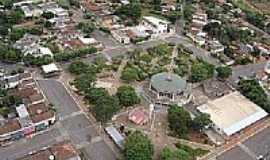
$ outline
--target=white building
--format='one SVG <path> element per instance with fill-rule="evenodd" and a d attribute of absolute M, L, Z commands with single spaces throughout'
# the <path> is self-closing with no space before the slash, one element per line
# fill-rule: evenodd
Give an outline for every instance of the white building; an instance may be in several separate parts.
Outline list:
<path fill-rule="evenodd" d="M 145 16 L 142 21 L 140 25 L 146 26 L 147 30 L 151 31 L 154 37 L 159 35 L 160 34 L 166 33 L 170 32 L 170 27 L 169 29 L 170 22 L 164 20 L 151 16 Z"/>
<path fill-rule="evenodd" d="M 40 17 L 38 16 L 42 15 L 43 11 L 41 9 L 32 7 L 33 6 L 21 6 L 21 10 L 22 10 L 26 18 L 31 17 Z"/>
<path fill-rule="evenodd" d="M 43 74 L 48 77 L 48 76 L 52 76 L 57 75 L 60 73 L 60 69 L 58 68 L 56 64 L 52 63 L 50 64 L 41 66 Z"/>
<path fill-rule="evenodd" d="M 215 40 L 211 41 L 208 42 L 208 43 L 211 54 L 216 55 L 220 54 L 218 53 L 223 53 L 225 48 L 219 41 Z"/>
<path fill-rule="evenodd" d="M 131 40 L 126 31 L 128 30 L 124 29 L 121 29 L 119 30 L 112 30 L 111 33 L 114 38 L 119 42 L 125 44 L 129 44 Z"/>
<path fill-rule="evenodd" d="M 212 101 L 210 101 L 206 104 L 202 105 L 197 108 L 201 113 L 206 113 L 210 115 L 210 119 L 211 119 L 214 125 L 214 129 L 219 133 L 226 136 L 230 136 L 238 132 L 256 122 L 262 119 L 268 115 L 265 111 L 255 104 L 246 98 L 238 92 L 234 92 Z"/>

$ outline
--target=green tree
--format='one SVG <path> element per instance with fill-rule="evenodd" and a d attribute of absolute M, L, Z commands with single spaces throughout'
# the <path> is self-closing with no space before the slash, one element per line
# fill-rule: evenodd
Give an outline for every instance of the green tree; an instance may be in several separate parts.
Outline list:
<path fill-rule="evenodd" d="M 126 139 L 124 146 L 124 154 L 125 160 L 152 160 L 153 150 L 153 146 L 149 138 L 145 135 L 139 131 L 134 131 L 136 132 L 131 133 Z"/>
<path fill-rule="evenodd" d="M 140 99 L 137 95 L 133 87 L 126 85 L 124 86 L 122 86 L 117 89 L 117 91 L 116 95 L 119 99 L 119 101 L 121 105 L 126 107 L 134 105 L 140 103 Z"/>
<path fill-rule="evenodd" d="M 245 96 L 256 104 L 263 108 L 263 109 L 269 113 L 270 113 L 270 101 L 267 95 L 264 90 L 259 83 L 259 82 L 254 79 L 246 79 L 248 80 L 243 79 L 241 80 L 240 80 L 238 85 L 239 87 L 240 92 Z"/>
<path fill-rule="evenodd" d="M 130 82 L 134 81 L 139 80 L 138 70 L 136 68 L 130 67 L 128 67 L 123 70 L 121 75 L 121 79 L 125 81 Z"/>
<path fill-rule="evenodd" d="M 94 74 L 88 73 L 84 73 L 86 74 L 83 74 L 75 78 L 74 82 L 73 80 L 73 85 L 75 85 L 75 86 L 81 93 L 85 93 L 91 89 L 94 88 L 96 79 L 96 75 Z"/>
<path fill-rule="evenodd" d="M 17 62 L 21 61 L 22 56 L 21 55 L 19 51 L 15 50 L 9 46 L 8 45 L 2 44 L 0 42 L 0 61 L 9 62 Z"/>
<path fill-rule="evenodd" d="M 213 77 L 214 73 L 214 67 L 213 65 L 203 61 L 198 61 L 200 62 L 196 62 L 192 65 L 191 70 L 191 81 L 194 82 L 199 82 L 210 78 Z"/>
<path fill-rule="evenodd" d="M 192 122 L 192 126 L 195 130 L 200 131 L 210 124 L 211 124 L 212 121 L 210 119 L 210 115 L 205 113 L 203 113 L 199 115 L 194 118 Z"/>
<path fill-rule="evenodd" d="M 9 35 L 11 41 L 16 41 L 23 37 L 26 32 L 27 32 L 26 29 L 20 28 L 16 28 L 12 29 Z"/>
<path fill-rule="evenodd" d="M 13 24 L 17 24 L 21 23 L 24 18 L 24 15 L 22 11 L 18 9 L 14 10 L 11 10 L 7 16 L 8 16 L 8 23 Z"/>
<path fill-rule="evenodd" d="M 153 3 L 154 9 L 160 11 L 161 10 L 161 6 L 162 0 L 153 0 Z"/>
<path fill-rule="evenodd" d="M 232 74 L 232 69 L 228 66 L 220 66 L 216 68 L 216 70 L 218 74 L 217 76 L 220 78 L 225 79 L 231 76 Z"/>
<path fill-rule="evenodd" d="M 44 19 L 49 19 L 54 18 L 55 15 L 51 12 L 44 12 L 42 15 L 42 17 L 46 18 Z"/>
<path fill-rule="evenodd" d="M 109 95 L 108 91 L 103 88 L 93 88 L 89 90 L 85 93 L 85 98 L 87 99 L 90 104 L 97 104 L 97 103 L 100 99 L 101 98 L 108 97 Z"/>
<path fill-rule="evenodd" d="M 142 12 L 141 6 L 139 2 L 132 0 L 130 4 L 126 5 L 124 5 L 120 7 L 116 10 L 116 14 L 123 18 L 129 20 L 127 19 L 131 19 L 133 23 L 138 23 L 139 19 L 141 18 Z"/>
<path fill-rule="evenodd" d="M 160 155 L 160 159 L 163 160 L 191 160 L 191 155 L 190 157 L 189 153 L 184 150 L 180 149 L 173 150 L 167 147 L 166 147 L 164 148 L 163 148 Z"/>
<path fill-rule="evenodd" d="M 96 28 L 94 24 L 89 22 L 87 22 L 89 23 L 81 22 L 77 25 L 77 28 L 83 32 L 83 33 L 88 34 L 92 33 L 95 29 Z"/>
<path fill-rule="evenodd" d="M 120 104 L 119 106 L 118 98 L 111 96 L 105 96 L 103 97 L 98 99 L 92 109 L 93 113 L 93 114 L 97 120 L 103 123 L 104 123 L 111 119 L 114 114 L 121 109 Z"/>
<path fill-rule="evenodd" d="M 80 61 L 75 61 L 71 63 L 68 68 L 69 72 L 77 75 L 84 73 L 87 71 L 88 65 Z"/>
<path fill-rule="evenodd" d="M 188 132 L 189 128 L 191 125 L 191 118 L 188 112 L 186 111 L 181 107 L 176 105 L 173 105 L 169 107 L 168 112 L 168 117 L 169 127 L 173 132 L 175 134 L 180 137 L 186 137 L 186 135 Z"/>

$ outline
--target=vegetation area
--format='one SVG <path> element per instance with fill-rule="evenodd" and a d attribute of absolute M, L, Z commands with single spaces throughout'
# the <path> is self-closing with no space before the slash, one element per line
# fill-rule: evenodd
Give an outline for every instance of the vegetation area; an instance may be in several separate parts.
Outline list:
<path fill-rule="evenodd" d="M 250 23 L 254 25 L 263 30 L 265 30 L 266 26 L 265 22 L 267 18 L 261 11 L 259 12 L 256 8 L 251 5 L 249 5 L 246 1 L 242 0 L 231 0 L 233 4 L 239 8 L 243 11 L 244 11 L 245 15 L 245 19 Z"/>
<path fill-rule="evenodd" d="M 77 28 L 83 32 L 83 33 L 88 34 L 92 33 L 96 27 L 95 26 L 93 23 L 87 22 L 88 23 L 84 22 L 80 22 L 79 24 L 78 22 Z"/>
<path fill-rule="evenodd" d="M 130 59 L 122 72 L 121 79 L 127 82 L 140 81 L 144 80 L 151 77 L 153 75 L 161 72 L 165 72 L 169 70 L 171 60 L 172 52 L 172 47 L 168 44 L 161 44 L 151 48 L 146 51 L 139 50 L 135 50 L 129 53 Z M 187 77 L 192 82 L 199 82 L 210 78 L 214 76 L 214 72 L 215 70 L 214 66 L 202 60 L 195 59 L 191 57 L 190 53 L 181 47 L 179 47 L 179 53 L 175 60 L 176 67 L 173 69 L 175 73 L 183 77 Z"/>
<path fill-rule="evenodd" d="M 223 79 L 225 79 L 231 76 L 232 74 L 232 69 L 228 66 L 220 66 L 216 68 L 217 73 L 217 77 Z"/>
<path fill-rule="evenodd" d="M 166 67 L 170 62 L 170 58 L 172 50 L 172 47 L 167 44 L 161 44 L 157 46 L 149 49 L 146 52 L 141 50 L 135 50 L 129 53 L 130 57 L 130 59 L 124 69 L 121 76 L 121 79 L 128 82 L 135 81 L 141 81 L 152 76 L 153 75 L 157 73 L 162 72 L 167 70 Z"/>
<path fill-rule="evenodd" d="M 115 14 L 119 16 L 126 21 L 127 21 L 127 24 L 131 25 L 136 24 L 138 23 L 140 18 L 141 18 L 142 14 L 142 10 L 140 2 L 137 0 L 131 0 L 129 4 L 120 6 L 115 12 Z"/>
<path fill-rule="evenodd" d="M 69 66 L 68 70 L 76 76 L 75 80 L 71 83 L 78 89 L 78 92 L 84 96 L 86 101 L 91 105 L 90 110 L 98 121 L 104 123 L 111 119 L 113 115 L 117 113 L 121 108 L 131 106 L 140 103 L 140 100 L 135 91 L 132 87 L 127 85 L 121 86 L 117 89 L 117 93 L 114 95 L 110 95 L 106 89 L 102 88 L 96 88 L 95 85 L 96 79 L 96 75 L 102 71 L 106 66 L 104 63 L 97 59 L 93 65 L 87 65 L 82 62 L 78 61 L 72 62 Z"/>
<path fill-rule="evenodd" d="M 152 160 L 153 152 L 154 154 L 153 146 L 149 138 L 141 132 L 140 131 L 136 131 L 128 135 L 128 136 L 125 141 L 124 148 L 124 154 L 125 160 Z"/>
<path fill-rule="evenodd" d="M 239 83 L 239 89 L 241 93 L 256 104 L 263 108 L 266 112 L 270 113 L 270 101 L 268 96 L 257 80 L 253 79 L 241 79 Z"/>
<path fill-rule="evenodd" d="M 188 146 L 177 143 L 176 145 L 176 149 L 172 149 L 168 147 L 163 148 L 162 152 L 161 150 L 160 159 L 163 160 L 196 160 L 196 158 L 204 155 L 209 152 L 208 150 L 204 150 L 199 148 L 195 149 L 192 148 Z"/>
<path fill-rule="evenodd" d="M 58 62 L 67 61 L 80 57 L 83 57 L 97 52 L 97 49 L 94 47 L 85 47 L 87 48 L 83 48 L 76 50 L 69 51 L 65 52 L 61 52 L 57 53 L 54 55 L 54 59 Z"/>
<path fill-rule="evenodd" d="M 10 113 L 14 111 L 15 111 L 15 105 L 21 104 L 22 103 L 22 99 L 16 96 L 10 95 L 6 92 L 8 91 L 2 88 L 0 88 L 0 115 L 6 118 L 8 115 Z"/>
<path fill-rule="evenodd" d="M 211 124 L 210 116 L 206 114 L 202 114 L 198 116 L 193 120 L 191 118 L 189 113 L 182 107 L 176 105 L 172 105 L 168 110 L 168 119 L 169 127 L 172 132 L 172 134 L 180 138 L 187 138 L 187 134 L 188 134 L 190 130 L 200 131 L 202 130 L 210 124 Z"/>

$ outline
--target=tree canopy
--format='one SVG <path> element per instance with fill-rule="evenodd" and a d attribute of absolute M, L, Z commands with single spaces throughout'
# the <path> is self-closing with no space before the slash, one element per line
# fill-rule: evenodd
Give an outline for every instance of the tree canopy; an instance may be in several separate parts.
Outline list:
<path fill-rule="evenodd" d="M 160 159 L 163 160 L 191 160 L 191 158 L 189 154 L 189 153 L 184 150 L 180 149 L 173 150 L 167 147 L 166 147 L 164 148 L 163 148 L 160 155 Z"/>
<path fill-rule="evenodd" d="M 180 137 L 185 137 L 188 132 L 189 128 L 191 125 L 192 121 L 189 113 L 181 107 L 176 105 L 173 105 L 169 107 L 168 112 L 168 117 L 169 127 L 173 133 Z"/>
<path fill-rule="evenodd" d="M 120 7 L 116 10 L 116 14 L 120 16 L 121 17 L 122 17 L 127 20 L 131 19 L 133 23 L 137 23 L 141 17 L 142 13 L 142 11 L 141 7 L 140 2 L 136 1 L 138 0 L 132 0 L 130 4 L 126 5 L 124 5 Z"/>
<path fill-rule="evenodd" d="M 116 96 L 117 96 L 121 105 L 126 107 L 134 105 L 140 103 L 140 99 L 136 93 L 133 87 L 131 86 L 126 85 L 119 87 L 117 90 Z"/>
<path fill-rule="evenodd" d="M 192 65 L 191 70 L 191 81 L 194 82 L 199 82 L 210 78 L 213 77 L 214 73 L 214 67 L 213 65 L 203 61 L 199 61 L 197 62 L 196 62 Z"/>
<path fill-rule="evenodd" d="M 98 99 L 95 103 L 96 103 L 91 110 L 92 110 L 94 115 L 97 120 L 103 123 L 104 123 L 111 119 L 114 114 L 118 111 L 119 111 L 121 107 L 120 108 L 119 102 L 117 98 L 113 96 L 110 96 L 106 95 L 108 96 L 103 96 L 103 97 Z"/>
<path fill-rule="evenodd" d="M 248 80 L 243 79 L 241 80 L 240 80 L 238 85 L 239 87 L 240 92 L 245 96 L 256 104 L 263 108 L 263 109 L 269 113 L 270 113 L 270 101 L 267 95 L 264 90 L 260 85 L 259 82 L 254 79 L 246 79 Z"/>
<path fill-rule="evenodd" d="M 124 146 L 124 154 L 125 160 L 152 160 L 153 150 L 153 146 L 149 138 L 145 135 L 139 131 L 134 131 L 136 132 L 131 133 L 126 139 Z"/>
<path fill-rule="evenodd" d="M 203 113 L 197 116 L 193 119 L 192 124 L 193 129 L 198 130 L 196 131 L 201 131 L 205 127 L 212 123 L 212 121 L 210 119 L 210 115 L 205 113 Z"/>
<path fill-rule="evenodd" d="M 84 63 L 80 61 L 75 61 L 71 63 L 68 68 L 69 72 L 77 75 L 81 74 L 86 72 L 86 71 L 89 66 Z"/>
<path fill-rule="evenodd" d="M 218 74 L 217 76 L 220 78 L 225 79 L 231 76 L 232 74 L 232 69 L 228 66 L 220 66 L 216 68 L 216 70 Z"/>

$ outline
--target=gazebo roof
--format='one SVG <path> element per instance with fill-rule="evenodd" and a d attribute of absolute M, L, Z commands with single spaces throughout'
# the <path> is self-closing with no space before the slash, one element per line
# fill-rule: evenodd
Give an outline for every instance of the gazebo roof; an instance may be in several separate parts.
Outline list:
<path fill-rule="evenodd" d="M 169 93 L 174 93 L 181 92 L 186 90 L 187 82 L 179 76 L 175 74 L 163 72 L 164 73 L 159 73 L 153 76 L 152 77 L 150 82 L 153 88 L 157 90 L 158 92 Z"/>

